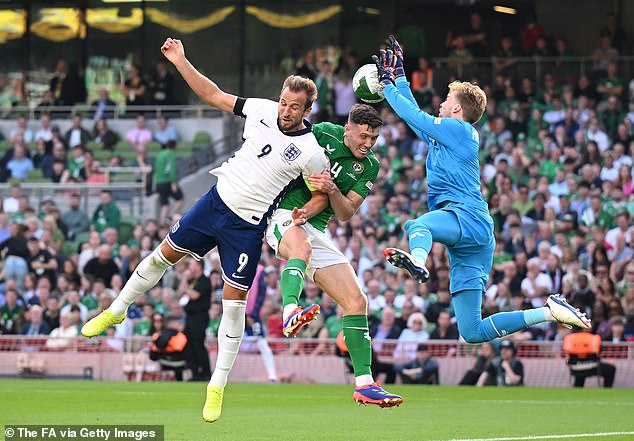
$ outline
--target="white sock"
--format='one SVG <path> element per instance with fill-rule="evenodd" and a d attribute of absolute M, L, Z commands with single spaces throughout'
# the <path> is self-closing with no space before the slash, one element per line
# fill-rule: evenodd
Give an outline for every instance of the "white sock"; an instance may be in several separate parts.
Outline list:
<path fill-rule="evenodd" d="M 359 387 L 368 385 L 374 383 L 374 380 L 372 376 L 373 375 L 365 374 L 355 377 L 355 381 L 356 387 Z"/>
<path fill-rule="evenodd" d="M 287 304 L 283 309 L 283 322 L 285 322 L 290 314 L 296 309 L 298 305 L 296 304 Z"/>
<path fill-rule="evenodd" d="M 275 362 L 274 355 L 270 348 L 266 339 L 264 338 L 258 338 L 256 343 L 259 350 L 268 375 L 269 380 L 276 381 L 278 378 L 276 372 Z"/>
<path fill-rule="evenodd" d="M 218 355 L 214 371 L 211 378 L 209 385 L 224 388 L 226 384 L 228 375 L 233 365 L 238 353 L 243 336 L 245 325 L 245 319 L 246 301 L 238 300 L 226 300 L 222 299 L 223 311 L 218 330 Z"/>
<path fill-rule="evenodd" d="M 122 289 L 120 293 L 108 309 L 111 312 L 116 316 L 120 315 L 126 312 L 130 304 L 132 304 L 137 297 L 154 287 L 159 281 L 168 267 L 172 265 L 162 254 L 159 248 L 157 248 L 138 264 L 130 278 Z"/>
<path fill-rule="evenodd" d="M 411 250 L 411 254 L 417 261 L 417 263 L 421 264 L 424 266 L 426 262 L 428 256 L 428 252 L 423 248 L 413 248 L 415 249 Z"/>

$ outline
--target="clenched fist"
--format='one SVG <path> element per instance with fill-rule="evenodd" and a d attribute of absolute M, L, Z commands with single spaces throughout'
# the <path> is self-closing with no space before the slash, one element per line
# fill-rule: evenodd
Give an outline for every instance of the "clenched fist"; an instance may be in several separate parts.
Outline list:
<path fill-rule="evenodd" d="M 161 51 L 168 60 L 174 64 L 185 57 L 184 47 L 181 41 L 177 39 L 167 38 L 163 45 L 161 47 Z"/>

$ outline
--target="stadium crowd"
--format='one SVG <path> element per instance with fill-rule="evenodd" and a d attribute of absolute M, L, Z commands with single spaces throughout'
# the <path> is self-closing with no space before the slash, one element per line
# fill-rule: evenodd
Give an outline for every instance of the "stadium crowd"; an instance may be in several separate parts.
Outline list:
<path fill-rule="evenodd" d="M 593 329 L 606 342 L 634 340 L 634 199 L 632 166 L 634 155 L 634 82 L 620 77 L 616 61 L 608 60 L 591 75 L 576 75 L 558 65 L 537 79 L 508 68 L 500 68 L 493 84 L 484 85 L 488 98 L 487 112 L 480 123 L 482 189 L 494 220 L 497 243 L 493 268 L 483 304 L 483 314 L 542 306 L 549 294 L 559 292 L 592 319 Z M 78 195 L 68 195 L 68 212 L 47 199 L 37 208 L 16 182 L 2 201 L 0 216 L 0 247 L 3 257 L 0 297 L 0 334 L 76 336 L 82 323 L 110 304 L 138 262 L 154 249 L 180 215 L 137 223 L 130 238 L 119 235 L 120 211 L 110 191 L 101 192 L 101 202 L 94 213 L 83 213 Z M 382 249 L 407 245 L 401 228 L 405 220 L 419 216 L 426 211 L 425 157 L 428 145 L 416 138 L 387 106 L 380 106 L 384 123 L 375 149 L 382 167 L 373 191 L 356 216 L 346 224 L 333 219 L 326 232 L 351 261 L 367 295 L 375 350 L 385 355 L 383 340 L 398 339 L 393 355 L 398 359 L 415 359 L 418 345 L 429 340 L 458 340 L 449 291 L 449 263 L 444 246 L 435 243 L 428 264 L 432 279 L 422 285 L 385 263 Z M 49 115 L 41 114 L 38 128 L 24 118 L 17 119 L 15 129 L 5 135 L 11 145 L 0 162 L 0 177 L 23 181 L 35 167 L 54 182 L 102 182 L 93 149 L 112 149 L 120 136 L 136 151 L 136 166 L 151 166 L 145 150 L 148 142 L 168 143 L 178 136 L 165 119 L 159 121 L 159 131 L 151 132 L 140 114 L 135 128 L 125 135 L 109 131 L 103 110 L 97 106 L 92 134 L 79 116 L 73 116 L 71 129 L 63 135 L 51 125 Z M 158 286 L 136 300 L 124 322 L 111 332 L 118 336 L 153 335 L 167 316 L 186 321 L 181 287 L 190 281 L 187 260 L 171 267 Z M 269 337 L 282 337 L 281 297 L 279 287 L 280 263 L 265 244 L 263 256 L 247 307 L 247 314 L 265 328 Z M 357 61 L 351 53 L 341 74 L 334 75 L 327 59 L 314 72 L 308 56 L 298 69 L 314 76 L 321 96 L 313 119 L 339 121 L 355 101 L 349 79 Z M 301 300 L 304 306 L 318 302 L 322 308 L 318 320 L 303 330 L 299 337 L 336 338 L 342 329 L 342 310 L 312 282 L 307 281 Z M 217 253 L 211 252 L 205 259 L 205 273 L 211 285 L 208 334 L 214 337 L 220 320 L 222 280 Z M 428 80 L 434 70 L 422 60 L 411 84 L 425 110 L 436 115 L 445 91 L 434 91 Z M 512 340 L 562 340 L 569 330 L 545 322 L 511 336 Z M 310 351 L 324 354 L 332 348 L 318 343 Z M 451 38 L 451 44 L 459 48 L 461 38 Z M 115 154 L 110 165 L 121 163 Z"/>

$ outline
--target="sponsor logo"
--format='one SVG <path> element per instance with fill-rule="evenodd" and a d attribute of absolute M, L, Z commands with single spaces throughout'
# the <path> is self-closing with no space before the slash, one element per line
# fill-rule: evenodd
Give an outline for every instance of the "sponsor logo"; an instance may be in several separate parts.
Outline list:
<path fill-rule="evenodd" d="M 326 152 L 330 153 L 330 154 L 334 153 L 336 149 L 335 148 L 331 148 L 329 144 L 327 144 L 325 148 Z"/>
<path fill-rule="evenodd" d="M 269 127 L 265 122 L 263 118 L 262 120 L 261 118 L 260 123 L 267 127 Z"/>
<path fill-rule="evenodd" d="M 373 187 L 373 182 L 369 181 L 367 181 L 365 185 L 370 191 Z"/>
<path fill-rule="evenodd" d="M 292 143 L 284 150 L 283 154 L 283 158 L 288 162 L 294 161 L 296 159 L 300 156 L 301 152 L 301 150 Z"/>
<path fill-rule="evenodd" d="M 416 237 L 425 237 L 425 234 L 420 232 L 415 232 L 409 236 L 409 238 L 410 240 Z"/>
<path fill-rule="evenodd" d="M 237 275 L 235 271 L 231 276 L 234 278 L 240 279 L 244 279 L 246 276 Z"/>
<path fill-rule="evenodd" d="M 351 164 L 351 167 L 355 174 L 359 174 L 363 172 L 364 170 L 364 166 L 361 162 L 357 161 L 353 161 Z"/>
<path fill-rule="evenodd" d="M 282 225 L 284 226 L 282 227 L 286 227 L 290 225 L 292 225 L 290 224 L 294 221 L 290 220 L 285 221 Z"/>
<path fill-rule="evenodd" d="M 434 124 L 439 125 L 441 122 L 441 118 L 439 117 L 435 117 L 434 120 Z"/>
<path fill-rule="evenodd" d="M 353 174 L 349 172 L 345 173 L 351 178 L 356 181 L 357 179 L 357 177 Z"/>
<path fill-rule="evenodd" d="M 230 336 L 229 334 L 225 334 L 227 338 L 233 339 L 237 339 L 241 337 L 240 335 L 236 336 Z"/>
<path fill-rule="evenodd" d="M 172 226 L 171 231 L 171 233 L 174 233 L 179 229 L 180 225 L 180 221 L 178 221 Z"/>

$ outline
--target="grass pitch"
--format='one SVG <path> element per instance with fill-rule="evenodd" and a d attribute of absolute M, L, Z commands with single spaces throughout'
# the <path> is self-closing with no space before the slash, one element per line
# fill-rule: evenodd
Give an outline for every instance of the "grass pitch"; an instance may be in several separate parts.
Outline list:
<path fill-rule="evenodd" d="M 200 417 L 205 395 L 205 383 L 121 383 L 50 380 L 0 380 L 0 424 L 152 424 L 165 425 L 165 441 L 226 440 L 316 440 L 341 441 L 486 440 L 584 439 L 601 441 L 634 440 L 634 391 L 625 389 L 597 389 L 489 388 L 414 386 L 390 386 L 389 390 L 403 395 L 406 401 L 401 407 L 392 409 L 358 406 L 352 400 L 352 386 L 332 385 L 260 384 L 229 384 L 225 391 L 223 414 L 220 420 L 213 424 L 204 423 Z"/>

